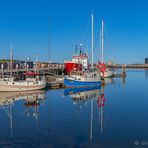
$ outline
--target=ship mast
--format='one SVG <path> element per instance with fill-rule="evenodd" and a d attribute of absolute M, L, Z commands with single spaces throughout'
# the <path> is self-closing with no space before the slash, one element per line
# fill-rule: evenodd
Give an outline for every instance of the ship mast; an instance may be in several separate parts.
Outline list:
<path fill-rule="evenodd" d="M 104 61 L 104 21 L 102 19 L 102 32 L 101 30 L 102 36 L 102 47 L 101 45 L 102 49 L 102 64 Z"/>
<path fill-rule="evenodd" d="M 99 53 L 103 52 L 102 51 L 102 33 L 101 35 L 102 32 L 100 28 L 99 42 L 100 40 Z M 100 53 L 98 57 L 100 62 L 101 62 L 102 55 Z"/>
<path fill-rule="evenodd" d="M 92 140 L 93 136 L 93 98 L 92 97 L 91 102 L 90 106 L 91 104 L 90 108 L 91 106 L 90 110 L 91 114 L 90 115 L 90 140 Z M 92 39 L 92 64 L 91 62 L 92 66 L 91 64 L 93 70 L 93 64 L 94 56 L 93 58 L 94 46 L 94 25 L 93 27 L 94 23 L 93 25 L 94 21 L 93 23 L 94 19 L 93 14 L 91 15 L 92 21 L 92 37 L 91 35 Z"/>
<path fill-rule="evenodd" d="M 49 42 L 48 40 L 49 44 L 49 54 L 48 52 L 49 56 L 48 54 L 49 58 L 48 56 L 49 60 L 49 63 L 51 63 L 51 17 L 48 17 L 49 25 L 48 23 L 49 27 Z"/>
<path fill-rule="evenodd" d="M 91 64 L 93 70 L 94 55 L 93 57 L 94 47 L 94 17 L 92 13 L 91 17 L 92 21 L 92 29 L 91 27 L 92 31 L 91 29 L 91 34 L 92 48 L 92 66 Z"/>

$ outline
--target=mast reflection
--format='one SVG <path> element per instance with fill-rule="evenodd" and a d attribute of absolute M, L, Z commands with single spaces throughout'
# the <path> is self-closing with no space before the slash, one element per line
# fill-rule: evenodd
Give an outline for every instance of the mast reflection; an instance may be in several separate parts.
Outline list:
<path fill-rule="evenodd" d="M 39 115 L 38 111 L 38 107 L 39 107 L 41 101 L 44 102 L 45 98 L 45 91 L 43 90 L 39 90 L 37 91 L 18 92 L 0 92 L 0 108 L 5 110 L 6 114 L 7 114 L 10 121 L 10 138 L 14 137 L 13 136 L 13 115 L 14 105 L 17 101 L 21 100 L 26 102 L 24 104 L 26 108 L 30 108 L 27 111 L 27 117 L 28 115 L 28 114 L 33 116 L 33 118 L 34 116 L 37 122 L 37 120 Z M 29 112 L 31 108 L 35 108 L 33 114 Z"/>
<path fill-rule="evenodd" d="M 93 125 L 94 111 L 94 106 L 96 103 L 97 107 L 98 105 L 97 112 L 99 112 L 99 122 L 100 132 L 104 131 L 103 130 L 103 120 L 104 122 L 103 115 L 103 109 L 105 105 L 106 98 L 105 97 L 104 90 L 104 86 L 101 86 L 97 87 L 81 88 L 68 88 L 64 90 L 64 94 L 65 96 L 70 95 L 71 99 L 72 99 L 73 103 L 77 108 L 82 109 L 86 106 L 90 104 L 90 133 L 89 137 L 91 141 L 93 138 Z"/>

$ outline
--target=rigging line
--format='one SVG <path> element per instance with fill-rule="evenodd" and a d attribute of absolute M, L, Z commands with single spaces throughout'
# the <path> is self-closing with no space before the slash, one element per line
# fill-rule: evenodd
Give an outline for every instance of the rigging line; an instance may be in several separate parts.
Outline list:
<path fill-rule="evenodd" d="M 105 34 L 104 38 L 105 38 L 105 40 L 107 44 L 105 45 L 108 46 L 110 48 L 109 46 L 110 46 L 109 43 L 112 43 L 113 41 L 112 41 L 112 37 L 110 37 L 110 35 L 109 35 L 108 27 L 106 26 L 107 23 L 104 24 L 105 27 L 105 29 L 104 29 L 104 34 Z M 109 46 L 108 45 L 109 45 Z"/>
<path fill-rule="evenodd" d="M 86 40 L 86 43 L 89 36 L 88 33 L 89 35 L 89 30 L 91 23 L 91 18 L 89 18 L 87 25 L 85 29 L 84 34 L 82 38 L 82 43 L 85 43 Z"/>
<path fill-rule="evenodd" d="M 99 40 L 100 36 L 100 33 L 101 32 L 97 33 L 97 38 L 96 36 L 94 47 L 94 52 L 96 49 L 98 44 L 97 44 Z M 100 44 L 100 43 L 99 42 L 99 44 Z"/>
<path fill-rule="evenodd" d="M 95 49 L 97 47 L 95 47 L 97 43 L 97 41 L 100 35 L 99 33 L 100 33 L 100 27 L 101 29 L 100 22 L 101 21 L 95 21 L 98 23 L 94 24 L 94 29 L 98 31 L 96 31 L 97 36 L 95 41 L 94 48 Z M 98 28 L 99 28 L 99 29 L 95 29 Z"/>

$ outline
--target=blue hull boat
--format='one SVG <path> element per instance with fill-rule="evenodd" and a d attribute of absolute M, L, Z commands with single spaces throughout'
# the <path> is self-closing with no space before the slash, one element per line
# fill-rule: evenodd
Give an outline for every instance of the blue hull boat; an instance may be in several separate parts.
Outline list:
<path fill-rule="evenodd" d="M 83 81 L 73 80 L 66 78 L 64 80 L 64 85 L 67 87 L 85 87 L 96 86 L 100 86 L 101 85 L 101 81 L 94 81 L 96 82 L 89 81 L 91 82 L 87 81 Z"/>

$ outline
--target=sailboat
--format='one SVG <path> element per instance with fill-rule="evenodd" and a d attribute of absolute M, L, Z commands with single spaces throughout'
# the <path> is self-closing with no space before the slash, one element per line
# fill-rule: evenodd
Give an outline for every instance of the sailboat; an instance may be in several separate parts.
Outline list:
<path fill-rule="evenodd" d="M 101 77 L 107 78 L 108 77 L 112 77 L 113 75 L 113 71 L 112 71 L 106 67 L 105 63 L 104 62 L 104 22 L 102 19 L 102 23 L 101 36 L 101 43 L 102 57 L 102 61 L 100 62 L 98 62 L 98 69 L 99 69 L 101 73 Z"/>
<path fill-rule="evenodd" d="M 94 45 L 93 41 L 94 43 L 93 38 L 93 14 L 91 15 L 92 21 L 92 36 L 91 34 L 92 38 L 92 58 L 91 65 L 92 69 L 91 71 L 89 70 L 85 71 L 87 70 L 81 71 L 83 70 L 79 71 L 73 70 L 70 74 L 70 75 L 65 77 L 64 80 L 64 85 L 67 87 L 87 87 L 91 86 L 100 85 L 101 83 L 100 77 L 100 73 L 98 71 L 94 71 L 93 68 L 93 57 Z"/>
<path fill-rule="evenodd" d="M 25 79 L 26 80 L 19 80 L 15 77 L 12 74 L 12 70 L 13 58 L 13 54 L 11 49 L 11 59 L 10 64 L 11 68 L 10 69 L 10 75 L 9 77 L 5 77 L 5 74 L 0 80 L 0 90 L 1 92 L 20 91 L 37 90 L 42 89 L 46 87 L 46 81 L 45 76 L 40 76 L 39 73 L 35 72 L 30 72 L 32 71 L 24 73 Z"/>

